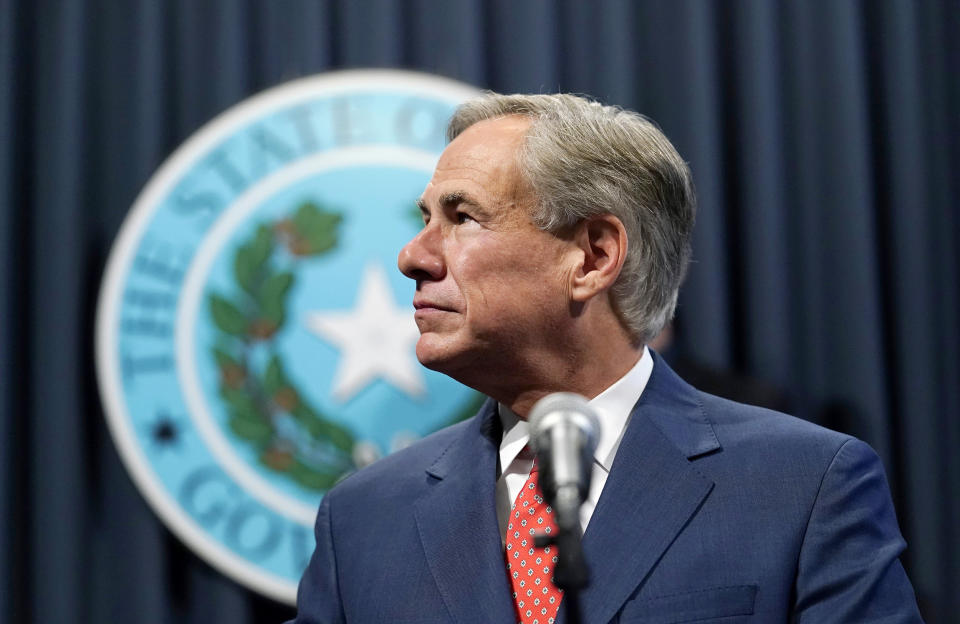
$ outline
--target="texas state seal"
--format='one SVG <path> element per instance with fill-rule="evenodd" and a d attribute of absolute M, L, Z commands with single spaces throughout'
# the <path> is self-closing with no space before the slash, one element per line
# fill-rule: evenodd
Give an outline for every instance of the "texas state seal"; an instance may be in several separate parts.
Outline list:
<path fill-rule="evenodd" d="M 98 377 L 108 423 L 123 461 L 150 505 L 172 531 L 220 571 L 254 590 L 293 604 L 298 580 L 314 547 L 312 527 L 316 509 L 324 493 L 344 476 L 433 431 L 472 414 L 479 405 L 475 392 L 418 365 L 414 349 L 418 335 L 411 304 L 414 285 L 396 270 L 397 253 L 422 225 L 415 202 L 444 146 L 444 126 L 458 103 L 477 92 L 471 87 L 437 77 L 396 71 L 351 71 L 316 76 L 281 85 L 238 104 L 199 130 L 160 167 L 132 206 L 109 258 L 99 301 L 96 337 Z"/>

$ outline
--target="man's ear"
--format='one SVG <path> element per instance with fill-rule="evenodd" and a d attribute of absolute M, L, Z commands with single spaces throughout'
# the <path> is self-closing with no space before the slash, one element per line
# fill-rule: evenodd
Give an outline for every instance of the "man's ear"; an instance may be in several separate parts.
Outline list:
<path fill-rule="evenodd" d="M 571 287 L 571 296 L 574 301 L 586 302 L 597 294 L 610 288 L 619 276 L 626 257 L 628 241 L 624 225 L 618 218 L 610 214 L 603 214 L 587 218 L 578 224 L 574 237 L 579 252 L 583 254 L 582 263 L 573 275 Z"/>

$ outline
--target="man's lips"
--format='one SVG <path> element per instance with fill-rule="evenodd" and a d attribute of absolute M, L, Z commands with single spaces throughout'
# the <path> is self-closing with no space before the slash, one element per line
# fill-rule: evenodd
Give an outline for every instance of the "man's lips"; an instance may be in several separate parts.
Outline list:
<path fill-rule="evenodd" d="M 442 311 L 455 311 L 452 307 L 444 305 L 444 304 L 426 299 L 414 298 L 413 305 L 416 311 L 429 311 L 433 310 Z"/>

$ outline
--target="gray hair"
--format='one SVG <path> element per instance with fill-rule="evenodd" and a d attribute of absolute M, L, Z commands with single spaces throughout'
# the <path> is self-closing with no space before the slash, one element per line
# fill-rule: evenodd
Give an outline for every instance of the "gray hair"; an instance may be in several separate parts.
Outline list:
<path fill-rule="evenodd" d="M 533 119 L 517 161 L 539 202 L 532 216 L 535 225 L 554 234 L 586 218 L 603 214 L 613 214 L 625 225 L 629 248 L 621 274 L 611 289 L 613 304 L 626 328 L 638 342 L 645 343 L 654 338 L 674 315 L 678 291 L 690 259 L 690 238 L 695 216 L 695 197 L 689 167 L 655 124 L 640 114 L 568 94 L 540 95 L 505 95 L 489 93 L 460 105 L 449 123 L 447 133 L 450 142 L 476 122 L 511 115 L 521 115 Z"/>

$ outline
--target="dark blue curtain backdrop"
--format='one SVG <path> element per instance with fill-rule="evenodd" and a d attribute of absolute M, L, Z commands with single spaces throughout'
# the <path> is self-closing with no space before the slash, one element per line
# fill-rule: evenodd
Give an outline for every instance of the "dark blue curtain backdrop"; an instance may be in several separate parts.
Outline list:
<path fill-rule="evenodd" d="M 233 624 L 282 620 L 290 610 L 253 595 L 212 570 L 180 544 L 155 518 L 127 475 L 108 435 L 95 384 L 92 345 L 95 298 L 107 253 L 135 196 L 165 157 L 212 116 L 254 93 L 292 78 L 340 68 L 391 67 L 432 72 L 498 91 L 574 91 L 644 112 L 659 122 L 692 166 L 700 200 L 694 264 L 682 293 L 678 350 L 707 364 L 758 377 L 787 391 L 800 415 L 860 436 L 884 457 L 909 550 L 904 557 L 929 622 L 953 622 L 960 611 L 960 400 L 960 180 L 960 2 L 914 1 L 502 1 L 0 0 L 0 475 L 0 619 L 4 622 L 135 622 Z"/>

